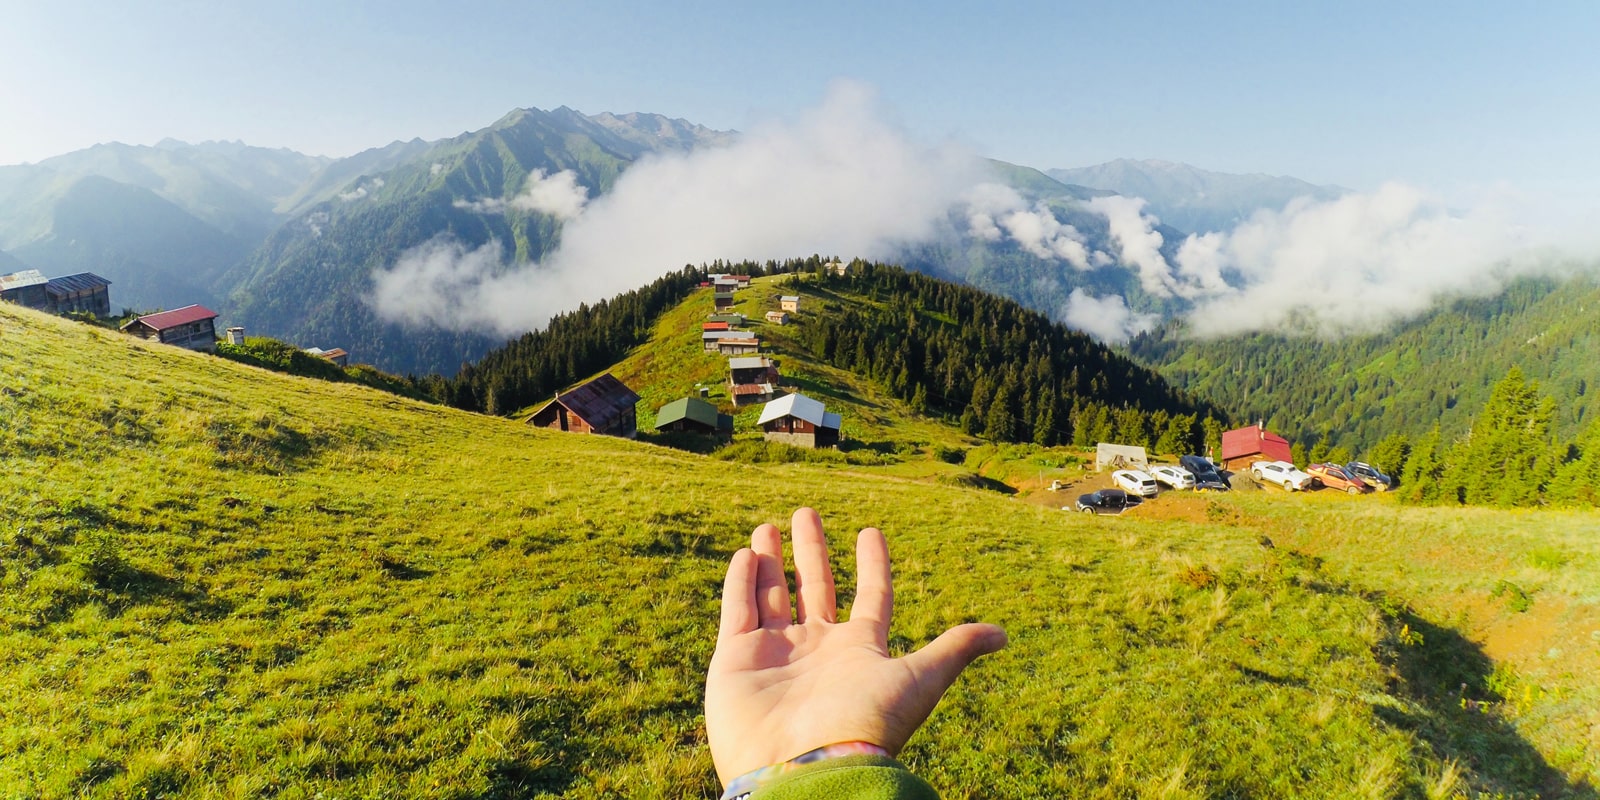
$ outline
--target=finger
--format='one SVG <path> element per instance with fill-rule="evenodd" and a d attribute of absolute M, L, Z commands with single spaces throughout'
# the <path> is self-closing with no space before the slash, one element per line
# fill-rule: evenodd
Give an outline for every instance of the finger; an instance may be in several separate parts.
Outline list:
<path fill-rule="evenodd" d="M 797 621 L 803 624 L 809 620 L 836 622 L 836 592 L 820 517 L 814 509 L 805 506 L 793 513 L 791 533 L 797 596 Z"/>
<path fill-rule="evenodd" d="M 759 557 L 755 552 L 747 548 L 742 548 L 731 557 L 723 589 L 719 640 L 755 630 L 760 622 L 756 599 L 757 576 Z"/>
<path fill-rule="evenodd" d="M 859 533 L 856 548 L 857 578 L 857 592 L 851 608 L 851 621 L 863 620 L 871 623 L 876 627 L 880 644 L 886 646 L 888 630 L 893 608 L 893 595 L 890 563 L 886 539 L 877 528 L 866 528 Z"/>
<path fill-rule="evenodd" d="M 999 626 L 977 623 L 954 626 L 921 649 L 904 657 L 908 665 L 917 677 L 916 684 L 919 704 L 924 704 L 930 713 L 937 701 L 970 663 L 979 657 L 1003 649 L 1007 643 L 1007 636 Z"/>
<path fill-rule="evenodd" d="M 787 626 L 791 620 L 790 603 L 783 561 L 781 535 L 775 525 L 763 524 L 752 533 L 752 548 L 758 557 L 757 579 L 755 596 L 760 625 L 767 628 Z"/>

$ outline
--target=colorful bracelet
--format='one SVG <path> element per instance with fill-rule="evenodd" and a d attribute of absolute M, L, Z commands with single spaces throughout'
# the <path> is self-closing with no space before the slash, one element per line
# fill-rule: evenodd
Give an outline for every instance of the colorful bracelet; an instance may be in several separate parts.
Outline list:
<path fill-rule="evenodd" d="M 862 741 L 850 741 L 823 746 L 784 762 L 763 767 L 740 776 L 729 782 L 720 800 L 746 800 L 757 789 L 785 773 L 803 766 L 834 758 L 855 755 L 872 755 L 889 756 L 888 752 L 882 747 Z"/>

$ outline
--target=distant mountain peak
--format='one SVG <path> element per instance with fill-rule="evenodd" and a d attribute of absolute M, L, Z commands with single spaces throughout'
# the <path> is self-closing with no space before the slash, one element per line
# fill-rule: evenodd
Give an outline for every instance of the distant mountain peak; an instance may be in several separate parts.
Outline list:
<path fill-rule="evenodd" d="M 1136 159 L 1123 158 L 1087 167 L 1047 170 L 1046 174 L 1059 181 L 1145 198 L 1149 210 L 1163 222 L 1183 231 L 1202 232 L 1230 229 L 1260 210 L 1279 210 L 1298 197 L 1309 196 L 1319 200 L 1334 199 L 1348 192 L 1341 187 L 1316 185 L 1294 177 L 1262 174 L 1239 174 L 1210 171 L 1185 163 L 1159 159 Z"/>

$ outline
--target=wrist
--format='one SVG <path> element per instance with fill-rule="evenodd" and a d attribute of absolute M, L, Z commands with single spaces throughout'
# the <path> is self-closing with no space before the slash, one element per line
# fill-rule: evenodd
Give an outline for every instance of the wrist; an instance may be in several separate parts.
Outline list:
<path fill-rule="evenodd" d="M 728 782 L 720 800 L 740 800 L 747 797 L 758 788 L 797 768 L 840 757 L 862 755 L 890 756 L 884 747 L 862 741 L 848 741 L 826 745 L 807 752 L 786 761 L 765 766 L 738 776 Z"/>

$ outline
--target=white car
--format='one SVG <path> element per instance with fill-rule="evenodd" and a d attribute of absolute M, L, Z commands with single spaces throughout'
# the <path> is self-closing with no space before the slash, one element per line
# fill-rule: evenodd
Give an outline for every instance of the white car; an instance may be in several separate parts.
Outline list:
<path fill-rule="evenodd" d="M 1114 483 L 1129 493 L 1145 497 L 1154 497 L 1159 492 L 1155 479 L 1145 472 L 1140 470 L 1118 470 L 1113 472 L 1111 476 Z"/>
<path fill-rule="evenodd" d="M 1304 490 L 1311 485 L 1312 476 L 1298 469 L 1292 463 L 1281 461 L 1260 461 L 1251 465 L 1251 474 L 1259 481 L 1277 484 L 1288 491 Z"/>
<path fill-rule="evenodd" d="M 1182 467 L 1164 465 L 1151 468 L 1148 473 L 1158 482 L 1178 490 L 1185 490 L 1194 489 L 1196 484 L 1195 475 Z"/>

